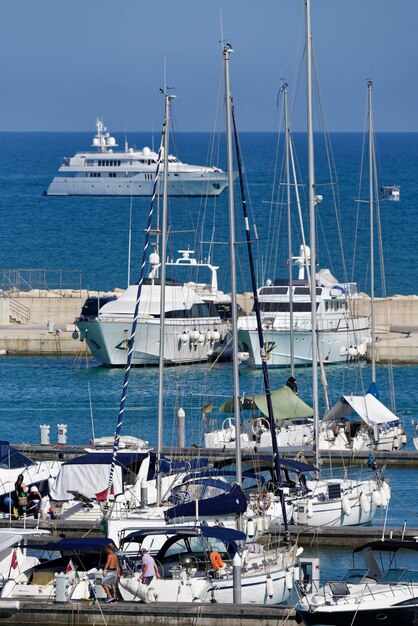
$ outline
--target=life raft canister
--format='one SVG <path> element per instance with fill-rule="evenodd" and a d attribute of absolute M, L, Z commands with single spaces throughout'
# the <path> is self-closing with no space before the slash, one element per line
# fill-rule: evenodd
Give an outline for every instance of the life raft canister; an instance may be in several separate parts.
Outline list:
<path fill-rule="evenodd" d="M 214 571 L 217 571 L 221 569 L 224 565 L 220 554 L 216 551 L 212 551 L 210 554 L 210 560 Z"/>

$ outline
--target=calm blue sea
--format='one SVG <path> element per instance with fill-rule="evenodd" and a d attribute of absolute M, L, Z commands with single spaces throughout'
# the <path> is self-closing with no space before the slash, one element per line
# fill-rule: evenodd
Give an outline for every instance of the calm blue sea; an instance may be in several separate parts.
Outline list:
<path fill-rule="evenodd" d="M 20 268 L 24 269 L 69 270 L 63 273 L 64 287 L 79 287 L 78 276 L 81 271 L 85 288 L 100 289 L 126 288 L 130 198 L 56 198 L 42 196 L 62 159 L 90 146 L 92 133 L 0 133 L 0 269 Z M 39 424 L 51 424 L 51 442 L 56 442 L 57 424 L 67 423 L 69 443 L 84 444 L 93 436 L 112 435 L 116 424 L 123 372 L 68 358 L 4 358 L 0 359 L 1 400 L 0 409 L 0 438 L 16 442 L 39 442 Z M 329 267 L 341 281 L 346 276 L 358 282 L 360 291 L 369 291 L 368 205 L 358 202 L 363 135 L 359 134 L 332 134 L 331 139 L 337 174 L 329 175 L 321 141 L 316 160 L 318 191 L 324 198 L 319 207 L 318 247 L 320 266 Z M 401 185 L 401 202 L 380 204 L 387 293 L 418 294 L 417 274 L 418 260 L 418 187 L 416 183 L 418 134 L 385 134 L 377 135 L 379 183 Z M 287 270 L 286 207 L 272 203 L 276 146 L 275 134 L 246 133 L 241 138 L 251 208 L 259 237 L 255 245 L 259 279 L 283 276 Z M 191 247 L 220 266 L 220 287 L 229 291 L 227 193 L 216 200 L 170 199 L 170 256 L 174 256 L 178 248 Z M 174 416 L 180 405 L 186 410 L 188 444 L 199 442 L 202 432 L 201 407 L 211 401 L 216 408 L 231 394 L 232 378 L 229 365 L 171 368 L 166 371 L 164 445 L 176 443 Z M 156 443 L 157 370 L 151 369 L 134 371 L 130 389 L 124 431 Z M 388 514 L 388 523 L 418 527 L 417 470 L 387 469 L 386 474 L 392 483 L 394 495 Z M 404 417 L 409 438 L 412 434 L 411 420 L 418 417 L 418 367 L 405 365 L 393 369 L 397 412 Z M 327 369 L 332 400 L 344 392 L 358 392 L 370 382 L 370 367 L 339 366 Z M 211 137 L 205 133 L 176 135 L 176 154 L 185 162 L 225 166 L 224 162 L 208 155 Z M 132 201 L 133 222 L 131 280 L 137 277 L 149 200 L 141 197 Z M 305 135 L 295 135 L 300 194 L 304 200 L 306 180 Z M 241 389 L 247 393 L 261 390 L 261 373 L 243 368 L 240 379 Z M 239 289 L 250 290 L 244 245 L 238 245 Z M 300 395 L 310 403 L 312 383 L 309 369 L 297 371 Z M 383 400 L 390 405 L 388 367 L 378 367 L 378 381 Z M 159 137 L 140 133 L 128 136 L 129 142 L 138 147 L 158 145 Z M 271 372 L 272 387 L 283 385 L 289 374 L 286 370 Z M 244 241 L 240 204 L 236 203 L 237 241 Z M 341 228 L 339 238 L 332 198 L 338 198 Z M 225 154 L 222 145 L 213 149 L 213 154 Z M 295 218 L 295 246 L 300 244 Z M 367 186 L 367 171 L 363 170 L 363 180 Z M 213 230 L 215 245 L 209 246 Z M 381 294 L 380 277 L 376 287 Z M 341 255 L 340 237 L 345 251 Z M 48 274 L 53 288 L 53 274 Z M 125 137 L 118 135 L 120 145 Z M 90 411 L 89 388 L 93 415 Z M 365 190 L 359 197 L 367 198 Z"/>

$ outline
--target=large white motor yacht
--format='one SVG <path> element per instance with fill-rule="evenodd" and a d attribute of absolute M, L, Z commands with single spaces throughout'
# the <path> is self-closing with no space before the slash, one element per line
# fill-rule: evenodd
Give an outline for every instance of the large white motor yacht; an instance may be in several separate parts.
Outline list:
<path fill-rule="evenodd" d="M 217 267 L 207 263 L 198 263 L 193 256 L 193 251 L 185 250 L 180 258 L 166 262 L 166 267 L 187 268 L 192 272 L 205 269 L 210 271 L 211 279 L 209 283 L 167 281 L 165 292 L 165 347 L 164 362 L 169 365 L 208 361 L 222 353 L 228 341 L 229 331 L 228 311 L 221 311 L 223 307 L 230 308 L 230 297 L 218 290 L 217 277 Z M 80 332 L 80 338 L 86 340 L 91 352 L 98 362 L 107 366 L 122 366 L 126 365 L 127 351 L 131 331 L 137 292 L 137 285 L 131 285 L 119 297 L 100 301 L 98 298 L 89 298 L 83 307 L 81 314 L 75 322 Z M 140 302 L 138 324 L 134 343 L 132 364 L 137 366 L 146 365 L 159 365 L 160 306 L 161 286 L 158 278 L 159 258 L 154 252 L 150 258 L 153 268 L 143 285 Z"/>
<path fill-rule="evenodd" d="M 45 195 L 66 196 L 78 195 L 113 196 L 151 196 L 153 192 L 154 180 L 157 166 L 158 154 L 146 146 L 141 150 L 134 149 L 125 142 L 124 150 L 118 150 L 115 138 L 110 135 L 102 119 L 96 120 L 96 132 L 92 145 L 97 151 L 78 152 L 73 157 L 65 158 L 59 169 L 59 174 L 55 176 Z M 168 156 L 168 195 L 173 196 L 218 196 L 227 186 L 227 174 L 219 168 L 212 166 L 199 166 L 187 164 L 180 161 L 173 155 Z"/>
<path fill-rule="evenodd" d="M 267 281 L 267 284 L 259 289 L 259 299 L 263 325 L 263 330 L 268 367 L 290 367 L 290 347 L 293 334 L 294 356 L 295 365 L 302 366 L 310 365 L 312 360 L 311 296 L 309 282 L 305 277 L 305 269 L 310 263 L 310 251 L 308 246 L 301 246 L 299 256 L 294 259 L 299 268 L 299 278 L 292 281 L 292 294 L 290 294 L 289 280 Z M 317 273 L 316 301 L 317 313 L 317 332 L 320 357 L 325 364 L 339 363 L 365 356 L 368 342 L 370 338 L 370 326 L 368 317 L 356 315 L 351 308 L 357 292 L 356 283 L 339 283 L 326 268 Z M 256 320 L 255 315 L 239 318 L 238 331 L 240 350 L 249 353 L 248 365 L 255 367 L 262 367 Z M 290 313 L 291 299 L 292 295 L 293 319 L 293 333 L 290 327 Z"/>

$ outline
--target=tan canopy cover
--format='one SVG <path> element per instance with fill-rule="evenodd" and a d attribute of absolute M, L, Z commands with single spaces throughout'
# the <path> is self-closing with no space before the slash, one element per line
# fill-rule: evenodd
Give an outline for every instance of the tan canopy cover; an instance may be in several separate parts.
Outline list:
<path fill-rule="evenodd" d="M 297 396 L 287 385 L 271 392 L 272 403 L 274 415 L 276 420 L 288 419 L 307 418 L 313 416 L 313 409 Z M 263 415 L 268 416 L 266 394 L 249 396 L 243 396 L 239 399 L 242 410 L 258 409 Z M 220 408 L 219 411 L 225 413 L 229 413 L 233 412 L 233 398 L 229 398 Z"/>

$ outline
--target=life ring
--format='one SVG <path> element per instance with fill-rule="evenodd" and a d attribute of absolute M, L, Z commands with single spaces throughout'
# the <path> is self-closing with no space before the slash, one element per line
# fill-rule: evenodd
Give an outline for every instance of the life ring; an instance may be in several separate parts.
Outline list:
<path fill-rule="evenodd" d="M 213 568 L 215 572 L 219 571 L 224 565 L 220 554 L 216 551 L 212 551 L 210 554 L 210 560 Z"/>
<path fill-rule="evenodd" d="M 264 493 L 258 497 L 257 502 L 257 507 L 259 511 L 263 512 L 267 511 L 270 507 L 271 505 L 271 501 L 269 495 L 266 493 Z"/>

